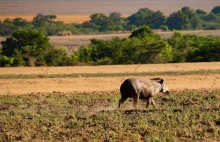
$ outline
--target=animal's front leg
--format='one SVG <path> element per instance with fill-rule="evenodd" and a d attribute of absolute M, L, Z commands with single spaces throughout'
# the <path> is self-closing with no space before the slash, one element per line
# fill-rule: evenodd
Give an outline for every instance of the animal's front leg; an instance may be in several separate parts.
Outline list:
<path fill-rule="evenodd" d="M 156 107 L 156 105 L 153 99 L 153 97 L 150 98 L 151 101 L 153 106 Z"/>
<path fill-rule="evenodd" d="M 146 108 L 149 108 L 150 103 L 150 99 L 147 99 L 146 102 Z"/>

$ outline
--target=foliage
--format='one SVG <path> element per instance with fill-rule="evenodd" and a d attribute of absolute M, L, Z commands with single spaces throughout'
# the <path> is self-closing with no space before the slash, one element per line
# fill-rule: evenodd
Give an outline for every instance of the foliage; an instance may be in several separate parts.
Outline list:
<path fill-rule="evenodd" d="M 9 66 L 13 65 L 14 58 L 12 57 L 8 57 L 4 55 L 2 56 L 0 56 L 0 66 L 5 67 L 11 67 Z"/>
<path fill-rule="evenodd" d="M 133 31 L 128 39 L 120 39 L 119 37 L 115 37 L 108 41 L 93 39 L 91 39 L 91 44 L 82 46 L 72 54 L 68 54 L 66 50 L 59 48 L 52 47 L 49 43 L 48 37 L 41 33 L 34 30 L 20 30 L 16 31 L 2 43 L 2 47 L 0 57 L 0 66 L 66 66 L 76 64 L 106 65 L 111 64 L 137 64 L 160 63 L 196 62 L 203 62 L 220 61 L 220 39 L 219 37 L 191 35 L 183 35 L 180 31 L 176 31 L 172 37 L 164 39 L 159 35 L 154 33 L 147 25 Z"/>
<path fill-rule="evenodd" d="M 197 29 L 201 29 L 202 24 L 201 24 L 202 22 L 197 13 L 197 12 L 192 9 L 191 9 L 188 7 L 183 7 L 182 9 L 177 12 L 172 13 L 168 18 L 167 20 L 167 24 L 170 30 L 171 29 L 182 30 L 182 29 L 186 30 L 193 29 L 193 30 Z"/>
<path fill-rule="evenodd" d="M 48 50 L 44 53 L 43 57 L 44 55 L 44 58 L 46 65 L 51 66 L 66 66 L 71 65 L 71 60 L 69 55 L 68 55 L 66 50 L 58 48 L 52 48 Z"/>
<path fill-rule="evenodd" d="M 18 30 L 18 31 L 13 32 L 11 37 L 6 38 L 6 41 L 2 41 L 2 55 L 0 59 L 0 66 L 43 66 L 47 65 L 52 66 L 71 65 L 71 59 L 66 50 L 54 48 L 53 49 L 49 42 L 49 38 L 42 33 L 34 30 Z"/>
<path fill-rule="evenodd" d="M 158 11 L 155 12 L 147 8 L 143 8 L 139 10 L 138 11 L 138 12 L 134 14 L 133 14 L 127 18 L 128 22 L 128 25 L 136 25 L 137 27 L 147 25 L 152 28 L 156 28 L 156 29 L 158 28 L 165 23 L 166 19 L 166 18 L 163 14 L 162 12 Z"/>
<path fill-rule="evenodd" d="M 12 56 L 14 55 L 16 51 L 18 51 L 22 53 L 25 53 L 33 51 L 42 51 L 46 49 L 51 47 L 49 43 L 49 38 L 45 36 L 41 33 L 34 30 L 18 30 L 13 33 L 11 37 L 6 38 L 6 41 L 3 41 L 2 44 L 2 53 L 7 56 Z"/>
<path fill-rule="evenodd" d="M 205 62 L 216 61 L 220 61 L 219 54 L 220 56 L 220 38 L 218 37 L 209 36 L 207 37 L 203 36 L 191 35 L 182 35 L 181 32 L 176 31 L 172 37 L 168 39 L 167 39 L 169 44 L 172 46 L 173 52 L 173 58 L 172 62 Z"/>
<path fill-rule="evenodd" d="M 210 11 L 215 14 L 220 14 L 220 6 L 217 6 L 215 7 Z"/>
<path fill-rule="evenodd" d="M 183 35 L 180 31 L 175 31 L 174 35 L 171 38 L 163 39 L 157 34 L 154 34 L 152 30 L 148 27 L 142 27 L 133 31 L 129 38 L 126 39 L 112 38 L 112 40 L 108 41 L 92 39 L 90 44 L 86 46 L 82 46 L 73 56 L 76 61 L 85 63 L 90 64 L 135 64 L 158 63 L 165 63 L 172 62 L 176 63 L 183 62 L 189 62 L 212 61 L 220 61 L 219 55 L 220 55 L 219 49 L 220 38 L 216 37 L 208 36 L 208 37 L 193 35 Z"/>
<path fill-rule="evenodd" d="M 87 34 L 115 32 L 126 31 L 131 31 L 142 26 L 148 26 L 153 29 L 178 30 L 190 30 L 203 29 L 207 30 L 214 29 L 220 29 L 220 24 L 219 26 L 220 21 L 219 6 L 217 6 L 212 9 L 212 11 L 208 13 L 200 9 L 195 10 L 189 7 L 183 7 L 179 10 L 170 14 L 167 18 L 161 11 L 154 11 L 147 8 L 141 8 L 135 13 L 125 18 L 118 12 L 113 12 L 108 15 L 101 13 L 95 13 L 90 16 L 90 20 L 85 22 L 81 24 L 72 23 L 70 24 L 66 24 L 60 21 L 56 21 L 56 15 L 48 15 L 38 14 L 34 17 L 32 21 L 30 22 L 18 17 L 12 20 L 6 18 L 4 21 L 0 21 L 0 36 L 10 36 L 14 31 L 19 30 L 23 30 L 34 29 L 43 33 L 47 35 L 57 35 L 61 32 L 67 31 L 73 34 Z"/>
<path fill-rule="evenodd" d="M 153 32 L 150 27 L 146 26 L 142 26 L 144 27 L 141 27 L 133 31 L 129 37 L 131 38 L 135 37 L 140 38 L 144 38 L 146 36 L 151 35 L 149 36 L 153 35 Z"/>
<path fill-rule="evenodd" d="M 127 64 L 150 63 L 164 63 L 168 62 L 171 58 L 170 54 L 171 54 L 172 50 L 168 43 L 162 39 L 159 35 L 153 33 L 153 31 L 148 27 L 142 27 L 142 28 L 135 30 L 128 39 L 126 39 L 122 40 L 118 38 L 114 38 L 110 41 L 107 41 L 92 39 L 90 44 L 88 46 L 84 46 L 79 49 L 75 54 L 80 62 L 84 62 L 90 64 Z"/>
<path fill-rule="evenodd" d="M 220 37 L 213 37 L 209 36 L 211 37 L 199 37 L 199 40 L 196 41 L 198 45 L 199 46 L 192 51 L 194 52 L 192 52 L 187 56 L 187 60 L 185 61 L 191 62 L 189 61 L 198 62 L 205 62 L 220 61 Z"/>

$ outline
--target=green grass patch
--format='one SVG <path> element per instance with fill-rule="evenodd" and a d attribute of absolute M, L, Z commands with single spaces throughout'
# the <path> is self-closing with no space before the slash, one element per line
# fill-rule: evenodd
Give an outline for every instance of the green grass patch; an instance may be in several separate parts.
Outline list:
<path fill-rule="evenodd" d="M 112 77 L 129 76 L 156 76 L 167 75 L 171 76 L 184 75 L 207 75 L 216 74 L 220 74 L 220 70 L 218 69 L 216 70 L 203 70 L 185 71 L 177 71 L 155 72 L 142 72 L 122 73 L 82 73 L 64 74 L 4 74 L 0 75 L 0 79 L 26 79 L 43 78 L 68 78 L 85 77 Z"/>
<path fill-rule="evenodd" d="M 83 93 L 55 94 L 46 94 L 15 96 L 0 96 L 0 141 L 136 141 L 140 140 L 145 141 L 220 141 L 220 109 L 220 90 L 203 90 L 199 91 L 191 90 L 192 91 L 172 92 L 168 95 L 158 95 L 155 101 L 157 105 L 157 109 L 152 107 L 146 110 L 144 102 L 140 101 L 138 103 L 139 110 L 135 111 L 127 108 L 132 105 L 131 99 L 126 101 L 122 106 L 122 109 L 117 109 L 117 105 L 120 95 L 118 92 L 105 92 Z"/>

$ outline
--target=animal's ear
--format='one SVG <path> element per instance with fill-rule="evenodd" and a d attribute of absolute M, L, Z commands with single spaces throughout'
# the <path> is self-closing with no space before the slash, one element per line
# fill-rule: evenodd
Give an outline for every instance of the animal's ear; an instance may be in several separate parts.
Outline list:
<path fill-rule="evenodd" d="M 162 84 L 163 84 L 164 80 L 162 78 L 159 83 Z"/>

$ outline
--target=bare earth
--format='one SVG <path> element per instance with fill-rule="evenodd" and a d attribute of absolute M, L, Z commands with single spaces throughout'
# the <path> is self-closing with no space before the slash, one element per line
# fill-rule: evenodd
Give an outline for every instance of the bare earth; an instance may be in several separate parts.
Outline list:
<path fill-rule="evenodd" d="M 26 79 L 0 79 L 0 95 L 5 95 L 39 93 L 47 92 L 52 93 L 60 92 L 58 93 L 75 92 L 86 92 L 101 91 L 105 92 L 112 91 L 119 91 L 120 84 L 127 78 L 132 76 L 120 77 L 79 77 L 73 78 L 48 78 Z M 220 62 L 215 62 L 213 63 L 193 63 L 171 64 L 160 64 L 152 65 L 154 64 L 146 65 L 125 65 L 103 66 L 85 66 L 63 67 L 29 67 L 7 68 L 0 68 L 0 75 L 7 74 L 60 74 L 83 73 L 120 73 L 137 72 L 174 71 L 184 71 L 197 70 L 220 69 Z M 163 78 L 171 90 L 197 89 L 210 89 L 215 88 L 220 89 L 220 75 L 218 74 L 216 75 L 197 75 L 163 76 L 154 76 Z M 150 76 L 140 77 L 149 79 L 154 77 Z"/>

